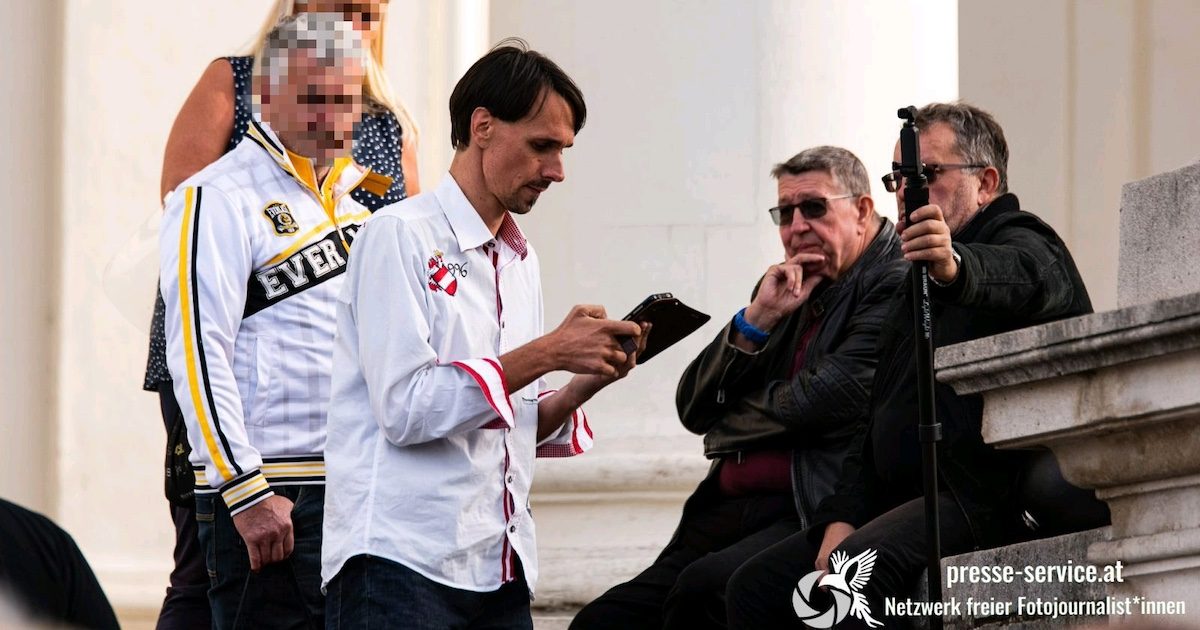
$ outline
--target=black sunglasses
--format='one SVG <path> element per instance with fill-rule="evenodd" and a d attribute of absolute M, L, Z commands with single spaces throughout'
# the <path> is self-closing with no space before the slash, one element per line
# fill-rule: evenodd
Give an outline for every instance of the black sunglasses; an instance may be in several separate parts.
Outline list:
<path fill-rule="evenodd" d="M 926 178 L 928 184 L 932 185 L 943 171 L 957 169 L 986 168 L 986 164 L 945 164 L 927 163 L 922 165 L 922 173 Z M 892 162 L 892 171 L 882 177 L 885 188 L 888 192 L 896 193 L 902 186 L 904 178 L 900 171 L 901 165 L 897 162 Z"/>
<path fill-rule="evenodd" d="M 796 210 L 799 210 L 804 219 L 811 220 L 819 219 L 827 213 L 829 201 L 833 200 L 857 197 L 858 195 L 851 194 L 834 197 L 806 199 L 794 204 L 782 205 L 768 209 L 775 226 L 791 225 Z"/>

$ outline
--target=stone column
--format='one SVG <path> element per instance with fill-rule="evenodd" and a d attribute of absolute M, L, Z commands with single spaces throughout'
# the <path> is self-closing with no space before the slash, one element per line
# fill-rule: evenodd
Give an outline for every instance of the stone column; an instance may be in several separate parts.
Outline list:
<path fill-rule="evenodd" d="M 453 0 L 449 2 L 429 2 L 425 0 L 392 0 L 389 6 L 385 47 L 385 62 L 396 96 L 402 100 L 418 127 L 418 160 L 422 190 L 433 190 L 448 168 L 453 152 L 450 145 L 449 96 L 454 86 L 465 72 L 491 45 L 488 30 L 489 0 Z"/>
<path fill-rule="evenodd" d="M 4 88 L 0 94 L 0 134 L 5 148 L 0 154 L 0 189 L 6 190 L 5 227 L 0 233 L 0 248 L 9 263 L 0 297 L 0 348 L 4 348 L 4 360 L 0 366 L 0 440 L 0 497 L 48 514 L 55 515 L 56 475 L 53 442 L 56 432 L 54 377 L 59 282 L 60 232 L 58 184 L 62 177 L 55 167 L 60 162 L 61 122 L 62 2 L 20 2 L 6 8 L 0 24 L 0 57 L 3 61 Z"/>

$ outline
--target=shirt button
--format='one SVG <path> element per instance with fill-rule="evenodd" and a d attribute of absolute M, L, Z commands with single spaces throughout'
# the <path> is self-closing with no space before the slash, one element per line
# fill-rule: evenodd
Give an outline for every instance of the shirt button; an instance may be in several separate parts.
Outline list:
<path fill-rule="evenodd" d="M 506 479 L 509 484 L 513 483 L 514 479 L 515 478 L 511 475 L 508 475 Z"/>
<path fill-rule="evenodd" d="M 516 529 L 516 527 L 515 525 L 511 525 L 509 529 L 510 533 L 515 533 Z"/>
<path fill-rule="evenodd" d="M 500 325 L 501 329 L 504 329 L 505 327 L 505 322 L 501 321 Z"/>

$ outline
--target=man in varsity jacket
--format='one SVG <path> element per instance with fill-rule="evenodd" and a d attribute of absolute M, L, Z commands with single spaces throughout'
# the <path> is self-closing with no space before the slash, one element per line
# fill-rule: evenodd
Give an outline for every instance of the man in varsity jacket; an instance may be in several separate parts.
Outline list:
<path fill-rule="evenodd" d="M 161 233 L 161 288 L 166 307 L 168 362 L 187 427 L 196 475 L 197 520 L 213 583 L 210 593 L 214 627 L 289 627 L 323 623 L 323 599 L 319 590 L 319 559 L 323 516 L 325 427 L 335 322 L 335 304 L 354 234 L 370 213 L 348 194 L 358 187 L 386 187 L 386 183 L 349 159 L 355 121 L 362 115 L 362 42 L 352 26 L 334 15 L 308 14 L 283 22 L 269 38 L 256 68 L 255 93 L 262 122 L 252 121 L 245 142 L 179 186 L 169 197 Z"/>

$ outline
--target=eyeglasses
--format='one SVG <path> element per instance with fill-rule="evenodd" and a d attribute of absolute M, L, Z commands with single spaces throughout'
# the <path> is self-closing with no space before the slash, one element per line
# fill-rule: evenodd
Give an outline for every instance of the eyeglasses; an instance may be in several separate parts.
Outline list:
<path fill-rule="evenodd" d="M 829 201 L 856 197 L 860 196 L 853 194 L 824 198 L 814 198 L 806 199 L 794 204 L 781 205 L 768 210 L 775 225 L 780 226 L 791 225 L 795 211 L 799 210 L 805 220 L 814 220 L 819 219 L 827 213 Z"/>
<path fill-rule="evenodd" d="M 945 164 L 927 163 L 923 165 L 922 172 L 926 179 L 928 184 L 932 185 L 943 171 L 957 169 L 963 169 L 986 168 L 986 164 Z M 900 171 L 901 164 L 897 162 L 892 162 L 892 171 L 882 177 L 885 188 L 888 192 L 896 193 L 902 186 L 904 178 Z"/>

